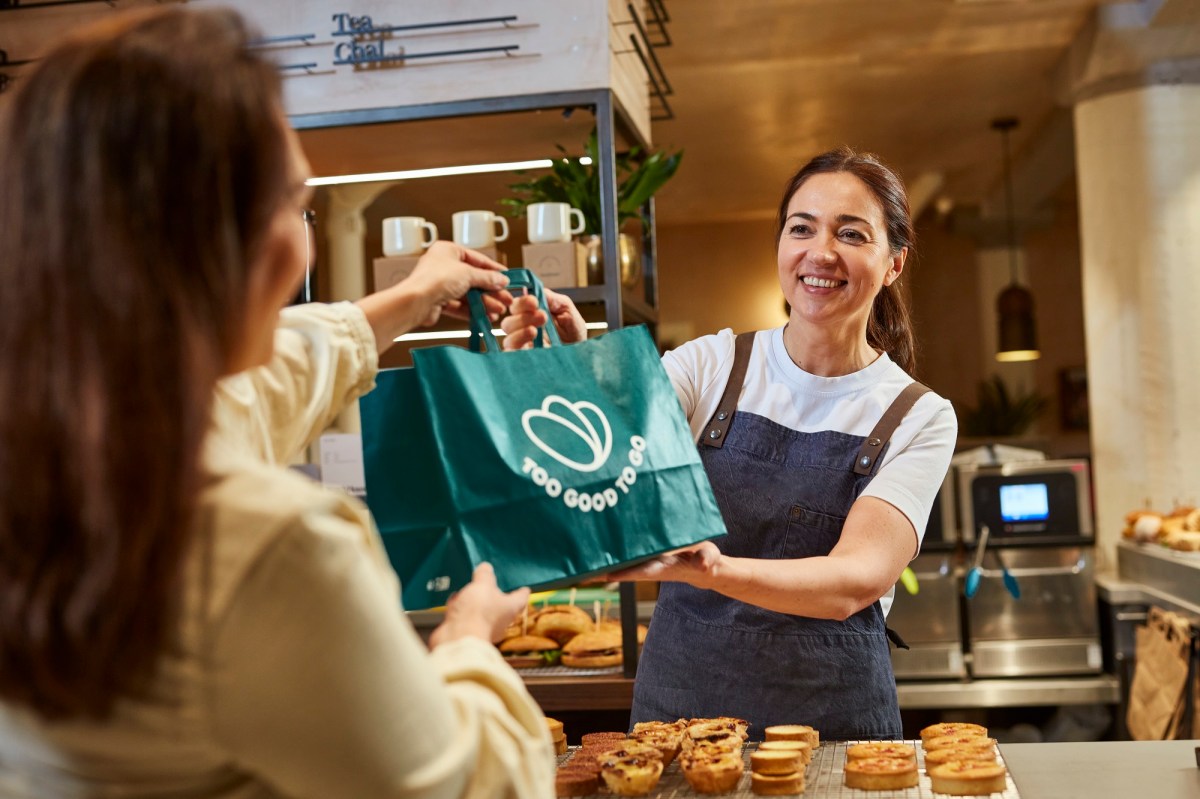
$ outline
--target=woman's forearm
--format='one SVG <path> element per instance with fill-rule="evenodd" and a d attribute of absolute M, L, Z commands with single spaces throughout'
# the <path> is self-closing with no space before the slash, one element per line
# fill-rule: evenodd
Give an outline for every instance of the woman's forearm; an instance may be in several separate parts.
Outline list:
<path fill-rule="evenodd" d="M 750 604 L 778 612 L 815 618 L 843 620 L 877 600 L 884 592 L 879 590 L 880 581 L 871 570 L 857 566 L 848 558 L 825 556 L 785 560 L 778 560 L 721 556 L 703 587 Z"/>
<path fill-rule="evenodd" d="M 422 324 L 428 316 L 432 303 L 428 296 L 428 292 L 419 281 L 405 280 L 393 286 L 360 299 L 356 303 L 363 311 L 375 335 L 377 351 L 381 354 L 393 345 L 396 338 Z"/>

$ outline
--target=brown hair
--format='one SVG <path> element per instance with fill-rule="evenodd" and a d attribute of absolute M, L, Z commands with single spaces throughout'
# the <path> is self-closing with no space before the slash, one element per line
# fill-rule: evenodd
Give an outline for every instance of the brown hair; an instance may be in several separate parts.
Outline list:
<path fill-rule="evenodd" d="M 0 124 L 0 522 L 0 698 L 51 718 L 106 717 L 120 697 L 143 695 L 155 675 L 159 657 L 172 645 L 184 557 L 193 543 L 190 527 L 201 479 L 200 458 L 215 382 L 229 362 L 242 330 L 247 272 L 288 189 L 287 154 L 276 69 L 247 49 L 250 34 L 236 13 L 165 8 L 121 14 L 70 36 L 22 76 Z"/>
<path fill-rule="evenodd" d="M 782 234 L 786 223 L 788 206 L 793 196 L 808 179 L 816 174 L 846 172 L 858 177 L 872 192 L 880 204 L 884 214 L 890 251 L 894 256 L 907 247 L 911 256 L 915 238 L 906 190 L 897 175 L 870 153 L 860 153 L 846 146 L 817 155 L 801 168 L 788 182 L 778 211 L 776 242 Z M 908 306 L 897 283 L 883 287 L 875 298 L 866 333 L 868 342 L 873 347 L 888 353 L 890 358 L 911 375 L 915 368 L 915 345 Z"/>

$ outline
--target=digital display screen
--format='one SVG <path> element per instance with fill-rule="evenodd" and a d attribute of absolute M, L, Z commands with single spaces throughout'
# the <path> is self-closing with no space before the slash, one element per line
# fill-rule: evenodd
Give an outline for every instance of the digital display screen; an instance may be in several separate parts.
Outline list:
<path fill-rule="evenodd" d="M 1046 521 L 1049 516 L 1049 498 L 1047 484 L 1042 483 L 1003 485 L 999 486 L 1001 519 L 1006 522 Z"/>

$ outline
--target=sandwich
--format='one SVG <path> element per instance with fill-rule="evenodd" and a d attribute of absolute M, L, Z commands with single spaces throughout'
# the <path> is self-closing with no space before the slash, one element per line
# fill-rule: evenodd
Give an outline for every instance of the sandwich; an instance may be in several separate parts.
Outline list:
<path fill-rule="evenodd" d="M 598 668 L 620 665 L 623 659 L 622 644 L 620 634 L 611 630 L 602 630 L 595 632 L 584 632 L 570 639 L 563 647 L 562 664 L 569 667 L 582 668 Z"/>
<path fill-rule="evenodd" d="M 537 613 L 533 620 L 531 632 L 535 635 L 553 639 L 561 645 L 567 642 L 577 635 L 592 630 L 595 626 L 591 616 L 585 611 L 573 605 L 548 606 Z"/>
<path fill-rule="evenodd" d="M 548 638 L 532 635 L 524 635 L 506 639 L 499 644 L 499 650 L 512 668 L 529 668 L 558 665 L 562 651 L 558 643 Z"/>

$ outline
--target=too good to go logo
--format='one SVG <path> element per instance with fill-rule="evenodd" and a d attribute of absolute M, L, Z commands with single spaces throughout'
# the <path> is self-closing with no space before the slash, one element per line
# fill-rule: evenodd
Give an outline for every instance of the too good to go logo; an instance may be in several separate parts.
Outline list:
<path fill-rule="evenodd" d="M 583 400 L 572 402 L 559 395 L 547 395 L 539 407 L 527 410 L 522 415 L 522 426 L 531 443 L 552 459 L 574 471 L 586 474 L 597 471 L 608 462 L 612 448 L 611 427 L 604 413 L 593 403 Z M 637 435 L 630 437 L 630 448 L 627 454 L 628 463 L 611 486 L 598 491 L 582 493 L 553 477 L 531 457 L 525 457 L 521 470 L 553 499 L 561 497 L 565 506 L 582 512 L 601 511 L 617 505 L 621 496 L 627 494 L 637 478 L 636 467 L 644 463 L 645 439 Z"/>

